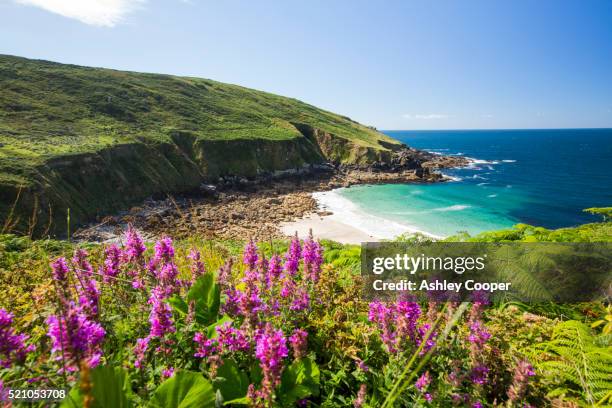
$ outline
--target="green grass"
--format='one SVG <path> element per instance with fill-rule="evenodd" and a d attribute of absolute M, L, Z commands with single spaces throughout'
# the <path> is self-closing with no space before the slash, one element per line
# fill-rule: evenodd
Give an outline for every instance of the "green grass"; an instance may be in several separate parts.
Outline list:
<path fill-rule="evenodd" d="M 209 140 L 254 139 L 285 140 L 303 136 L 291 123 L 303 123 L 366 147 L 383 149 L 378 141 L 397 142 L 348 118 L 322 110 L 298 100 L 205 79 L 118 71 L 107 69 L 82 67 L 9 56 L 0 56 L 0 163 L 1 173 L 7 173 L 16 163 L 10 159 L 19 159 L 22 167 L 38 164 L 49 157 L 96 151 L 109 146 L 137 141 L 156 142 L 171 142 L 172 132 L 185 131 L 198 138 Z"/>
<path fill-rule="evenodd" d="M 365 163 L 388 159 L 391 149 L 401 146 L 399 142 L 343 116 L 328 112 L 294 99 L 205 79 L 120 71 L 85 67 L 0 55 L 0 226 L 14 209 L 13 232 L 65 234 L 67 209 L 71 208 L 71 220 L 76 225 L 129 207 L 154 194 L 173 194 L 197 188 L 202 182 L 212 182 L 225 175 L 252 177 L 262 173 L 329 161 L 345 163 Z"/>

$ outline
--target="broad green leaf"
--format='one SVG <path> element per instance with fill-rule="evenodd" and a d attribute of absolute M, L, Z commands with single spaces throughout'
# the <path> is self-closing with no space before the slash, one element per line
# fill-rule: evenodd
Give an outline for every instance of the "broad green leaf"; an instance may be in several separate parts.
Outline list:
<path fill-rule="evenodd" d="M 171 306 L 176 314 L 180 316 L 185 316 L 188 312 L 188 304 L 179 296 L 178 295 L 174 295 L 168 299 L 168 302 Z"/>
<path fill-rule="evenodd" d="M 248 405 L 251 403 L 251 399 L 247 397 L 243 397 L 243 398 L 236 399 L 224 402 L 224 405 L 228 405 L 232 406 L 239 405 Z"/>
<path fill-rule="evenodd" d="M 155 391 L 148 406 L 158 408 L 184 408 L 215 407 L 215 393 L 211 384 L 199 373 L 190 371 L 178 370 L 173 376 L 162 383 Z"/>
<path fill-rule="evenodd" d="M 293 406 L 296 401 L 311 396 L 316 396 L 319 394 L 320 372 L 318 367 L 312 359 L 308 358 L 304 358 L 293 362 L 283 373 L 281 380 L 280 393 L 280 398 L 284 406 Z"/>
<path fill-rule="evenodd" d="M 220 303 L 220 290 L 215 281 L 214 274 L 210 273 L 206 273 L 198 278 L 192 286 L 187 294 L 187 304 L 193 300 L 195 303 L 195 316 L 196 320 L 199 324 L 208 325 L 212 323 L 216 320 L 219 311 Z"/>
<path fill-rule="evenodd" d="M 217 377 L 214 379 L 213 384 L 215 389 L 221 391 L 224 401 L 240 399 L 246 396 L 249 384 L 249 379 L 246 373 L 238 367 L 234 360 L 230 359 L 226 359 L 221 367 L 217 370 Z"/>
<path fill-rule="evenodd" d="M 123 368 L 108 366 L 100 366 L 90 371 L 90 379 L 92 384 L 92 388 L 90 396 L 94 398 L 90 408 L 104 408 L 109 407 L 126 408 L 132 406 L 130 399 L 131 395 L 130 383 L 126 372 Z M 68 396 L 61 404 L 61 408 L 79 408 L 83 406 L 84 396 L 81 389 L 81 385 L 77 384 L 70 392 Z"/>

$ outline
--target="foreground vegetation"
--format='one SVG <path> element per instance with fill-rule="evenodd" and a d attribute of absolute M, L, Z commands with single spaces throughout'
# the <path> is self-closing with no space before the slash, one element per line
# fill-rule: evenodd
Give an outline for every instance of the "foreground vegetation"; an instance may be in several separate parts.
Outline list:
<path fill-rule="evenodd" d="M 177 242 L 165 239 L 147 247 L 131 229 L 120 246 L 76 245 L 58 241 L 31 241 L 27 238 L 5 235 L 0 239 L 0 268 L 3 288 L 0 303 L 0 350 L 2 390 L 23 387 L 70 387 L 64 406 L 148 406 L 181 407 L 218 405 L 358 407 L 399 406 L 605 406 L 612 403 L 612 353 L 610 314 L 604 304 L 548 305 L 501 304 L 489 306 L 485 297 L 471 304 L 418 304 L 405 300 L 387 304 L 360 300 L 359 247 L 326 242 L 303 241 L 252 243 L 219 241 L 193 238 Z M 520 225 L 513 229 L 451 239 L 490 241 L 611 241 L 610 222 L 556 230 Z"/>

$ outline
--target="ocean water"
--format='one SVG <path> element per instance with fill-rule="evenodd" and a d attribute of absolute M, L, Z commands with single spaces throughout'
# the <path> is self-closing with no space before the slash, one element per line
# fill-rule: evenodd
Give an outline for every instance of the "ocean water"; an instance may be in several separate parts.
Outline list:
<path fill-rule="evenodd" d="M 586 207 L 612 206 L 612 129 L 552 130 L 384 131 L 390 136 L 414 147 L 442 154 L 461 155 L 474 159 L 468 168 L 444 170 L 455 180 L 447 183 L 359 186 L 318 194 L 318 200 L 345 221 L 379 238 L 390 238 L 403 232 L 420 231 L 436 236 L 448 236 L 464 230 L 473 235 L 483 231 L 509 227 L 517 223 L 525 223 L 552 228 L 567 227 L 600 219 L 581 211 Z"/>

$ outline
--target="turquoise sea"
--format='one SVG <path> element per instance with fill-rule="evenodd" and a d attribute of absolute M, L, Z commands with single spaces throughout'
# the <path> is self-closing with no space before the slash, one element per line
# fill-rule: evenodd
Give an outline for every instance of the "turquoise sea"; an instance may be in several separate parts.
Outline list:
<path fill-rule="evenodd" d="M 455 181 L 431 184 L 357 186 L 324 194 L 318 198 L 335 213 L 345 211 L 346 221 L 375 236 L 394 235 L 405 230 L 418 230 L 438 236 L 447 236 L 464 230 L 472 234 L 488 230 L 509 227 L 517 223 L 526 223 L 552 228 L 565 227 L 598 220 L 598 218 L 582 212 L 584 208 L 598 206 L 612 206 L 612 129 L 600 129 L 554 130 L 541 130 L 384 131 L 390 136 L 414 147 L 442 154 L 461 155 L 474 159 L 469 168 L 444 170 L 445 174 L 453 177 Z"/>

